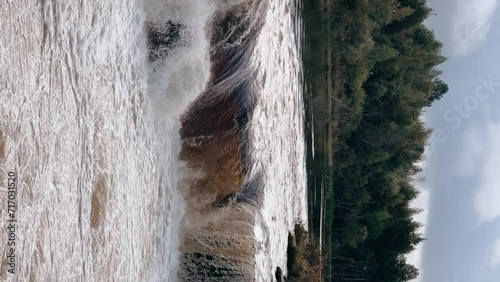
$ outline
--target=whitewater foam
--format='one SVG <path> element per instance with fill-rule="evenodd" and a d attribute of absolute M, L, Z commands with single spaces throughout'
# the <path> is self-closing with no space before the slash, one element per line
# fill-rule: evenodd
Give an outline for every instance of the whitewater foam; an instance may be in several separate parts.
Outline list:
<path fill-rule="evenodd" d="M 212 67 L 210 59 L 213 17 L 235 4 L 245 4 L 245 0 L 161 0 L 90 1 L 84 5 L 77 0 L 6 4 L 0 6 L 0 25 L 4 29 L 0 36 L 0 135 L 5 136 L 5 155 L 0 161 L 1 177 L 9 171 L 16 171 L 18 176 L 18 244 L 16 251 L 20 261 L 16 276 L 7 276 L 5 261 L 0 264 L 0 277 L 16 281 L 89 280 L 176 281 L 179 268 L 180 225 L 187 205 L 177 189 L 186 167 L 177 157 L 181 149 L 179 117 L 193 100 L 208 87 Z M 246 184 L 235 199 L 263 209 L 255 214 L 256 220 L 248 218 L 248 209 L 236 216 L 227 211 L 219 217 L 241 221 L 231 229 L 237 234 L 237 226 L 248 227 L 247 241 L 257 238 L 254 248 L 257 252 L 255 262 L 247 262 L 245 271 L 255 271 L 256 281 L 268 281 L 277 266 L 286 267 L 286 238 L 296 219 L 305 220 L 305 162 L 303 156 L 302 107 L 299 54 L 293 28 L 292 1 L 260 1 L 258 17 L 246 23 L 247 30 L 234 29 L 240 35 L 222 40 L 211 51 L 237 47 L 252 40 L 252 49 L 237 49 L 230 63 L 241 71 L 224 73 L 212 89 L 216 93 L 248 92 L 239 105 L 251 105 L 252 114 L 241 118 L 247 123 L 242 146 L 249 155 Z M 150 25 L 162 30 L 170 23 L 178 25 L 178 37 L 149 63 L 147 32 Z M 0 202 L 6 202 L 6 188 L 0 184 Z M 8 235 L 2 225 L 0 242 Z M 6 218 L 6 209 L 1 209 L 0 218 Z M 6 245 L 0 245 L 0 253 L 5 253 Z"/>
<path fill-rule="evenodd" d="M 275 281 L 274 273 L 278 266 L 286 272 L 288 234 L 297 222 L 307 225 L 305 151 L 304 116 L 302 90 L 302 66 L 300 52 L 300 20 L 298 16 L 296 2 L 291 1 L 271 1 L 265 16 L 265 23 L 257 40 L 253 56 L 252 66 L 257 70 L 255 81 L 257 97 L 252 119 L 249 125 L 250 138 L 252 141 L 251 162 L 257 165 L 252 169 L 262 171 L 263 179 L 263 204 L 260 217 L 257 217 L 254 233 L 259 247 L 256 256 L 256 281 Z"/>
<path fill-rule="evenodd" d="M 80 5 L 79 1 L 43 1 L 39 3 L 21 3 L 0 5 L 2 57 L 0 84 L 0 129 L 5 136 L 6 156 L 1 161 L 1 174 L 16 170 L 18 177 L 18 244 L 16 251 L 20 261 L 15 276 L 7 277 L 14 281 L 89 280 L 175 281 L 178 265 L 179 227 L 185 204 L 176 189 L 182 164 L 176 159 L 180 149 L 178 116 L 202 90 L 209 74 L 208 42 L 205 27 L 214 5 L 210 1 L 95 1 Z M 179 44 L 161 62 L 147 63 L 146 22 L 161 24 L 163 20 L 171 18 L 185 25 Z M 3 261 L 0 271 L 1 278 L 7 278 L 6 266 Z M 5 186 L 1 185 L 1 201 L 6 202 Z M 0 253 L 5 253 L 5 245 L 1 245 Z M 4 239 L 7 233 L 2 229 L 1 235 Z M 5 218 L 5 212 L 2 208 L 1 217 Z"/>

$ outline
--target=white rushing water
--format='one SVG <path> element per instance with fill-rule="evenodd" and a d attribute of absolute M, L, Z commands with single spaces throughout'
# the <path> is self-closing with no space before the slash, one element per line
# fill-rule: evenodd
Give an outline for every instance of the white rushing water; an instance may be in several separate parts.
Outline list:
<path fill-rule="evenodd" d="M 255 235 L 261 247 L 256 256 L 256 276 L 258 281 L 269 281 L 278 267 L 286 269 L 286 255 L 288 232 L 292 230 L 295 223 L 304 223 L 307 227 L 307 197 L 305 151 L 304 120 L 301 75 L 300 39 L 293 26 L 301 23 L 294 15 L 296 1 L 289 0 L 285 1 L 271 1 L 267 12 L 265 21 L 254 52 L 252 65 L 258 70 L 255 80 L 259 98 L 250 124 L 252 155 L 252 162 L 264 172 L 264 193 L 262 218 L 258 219 L 255 229 Z"/>
<path fill-rule="evenodd" d="M 100 0 L 96 1 L 4 1 L 0 6 L 0 43 L 2 54 L 0 68 L 0 130 L 3 134 L 6 155 L 1 158 L 1 217 L 2 221 L 0 254 L 6 254 L 4 221 L 7 217 L 5 177 L 8 171 L 17 171 L 17 184 L 16 275 L 8 274 L 4 263 L 1 270 L 2 279 L 27 281 L 173 281 L 178 265 L 178 227 L 183 214 L 183 201 L 176 191 L 179 168 L 177 158 L 179 143 L 177 115 L 201 92 L 208 77 L 208 46 L 204 25 L 213 10 L 207 1 L 128 1 Z M 145 27 L 146 20 L 160 22 L 164 19 L 172 19 L 185 25 L 181 46 L 171 52 L 166 60 L 153 66 L 155 73 L 148 67 Z"/>
<path fill-rule="evenodd" d="M 176 190 L 182 165 L 177 159 L 180 148 L 178 115 L 202 92 L 209 75 L 208 45 L 206 23 L 219 4 L 242 2 L 223 0 L 128 0 L 42 1 L 4 1 L 0 6 L 0 144 L 0 216 L 1 220 L 0 243 L 6 239 L 7 191 L 4 182 L 9 170 L 17 173 L 16 275 L 10 275 L 3 260 L 7 245 L 0 244 L 0 280 L 27 281 L 175 281 L 178 265 L 179 225 L 184 212 L 184 201 Z M 259 249 L 256 257 L 256 276 L 258 281 L 269 281 L 277 266 L 286 269 L 287 236 L 297 219 L 306 223 L 307 215 L 302 91 L 298 42 L 294 32 L 293 1 L 269 1 L 269 9 L 252 58 L 252 66 L 257 69 L 255 81 L 258 98 L 250 125 L 251 161 L 264 172 L 264 206 L 255 228 Z M 147 63 L 146 21 L 165 26 L 168 20 L 183 24 L 179 46 L 170 51 L 166 58 L 151 64 Z"/>

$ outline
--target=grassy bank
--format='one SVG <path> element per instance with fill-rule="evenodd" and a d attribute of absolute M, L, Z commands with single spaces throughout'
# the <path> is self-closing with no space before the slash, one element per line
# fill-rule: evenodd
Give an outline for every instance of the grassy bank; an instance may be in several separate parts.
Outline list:
<path fill-rule="evenodd" d="M 288 273 L 287 281 L 292 282 L 301 282 L 320 281 L 322 276 L 323 256 L 319 254 L 319 242 L 315 235 L 306 231 L 302 225 L 298 224 L 295 227 L 294 232 L 289 234 L 287 251 L 288 259 L 287 263 Z"/>
<path fill-rule="evenodd" d="M 305 32 L 304 63 L 306 71 L 307 90 L 305 99 L 309 130 L 308 170 L 310 223 L 309 229 L 319 238 L 321 248 L 329 253 L 321 276 L 328 281 L 408 281 L 418 275 L 418 270 L 406 262 L 405 256 L 424 238 L 418 232 L 419 224 L 413 220 L 416 210 L 410 208 L 409 203 L 418 194 L 413 179 L 420 169 L 413 164 L 420 161 L 430 132 L 419 118 L 423 110 L 448 92 L 447 85 L 439 79 L 440 72 L 435 67 L 445 60 L 441 55 L 441 45 L 423 23 L 431 11 L 424 0 L 305 0 L 303 13 Z"/>

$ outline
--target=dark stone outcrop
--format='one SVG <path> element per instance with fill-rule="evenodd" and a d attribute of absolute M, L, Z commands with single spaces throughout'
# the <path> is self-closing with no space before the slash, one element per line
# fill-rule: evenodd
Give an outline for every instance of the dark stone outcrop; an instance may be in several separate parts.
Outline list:
<path fill-rule="evenodd" d="M 278 282 L 284 282 L 286 278 L 284 277 L 282 269 L 279 267 L 277 267 L 275 273 L 275 277 L 277 281 Z"/>
<path fill-rule="evenodd" d="M 248 11 L 252 6 L 249 0 L 241 6 L 217 16 L 214 23 L 211 55 L 212 67 L 210 80 L 204 93 L 193 102 L 181 118 L 181 128 L 180 132 L 182 143 L 180 158 L 187 165 L 181 187 L 187 206 L 186 213 L 181 223 L 180 270 L 178 275 L 181 281 L 255 281 L 255 266 L 254 259 L 255 245 L 253 230 L 255 220 L 250 198 L 257 195 L 246 182 L 245 165 L 246 155 L 244 129 L 251 111 L 248 106 L 249 88 L 249 72 L 247 51 L 251 50 L 249 43 L 244 41 L 239 45 L 218 44 L 233 25 L 227 21 L 251 20 Z M 248 25 L 238 25 L 237 29 L 246 29 Z M 242 196 L 244 191 L 251 191 L 248 197 Z M 245 33 L 235 32 L 238 36 Z"/>
<path fill-rule="evenodd" d="M 155 61 L 168 55 L 168 51 L 174 47 L 180 38 L 180 33 L 183 27 L 181 24 L 169 21 L 163 26 L 156 26 L 150 23 L 147 28 L 148 33 L 148 37 L 149 61 Z"/>

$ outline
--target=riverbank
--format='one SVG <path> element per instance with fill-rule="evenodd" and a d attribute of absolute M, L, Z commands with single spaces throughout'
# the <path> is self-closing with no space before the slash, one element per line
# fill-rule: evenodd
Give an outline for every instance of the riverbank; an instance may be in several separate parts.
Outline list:
<path fill-rule="evenodd" d="M 307 2 L 303 11 L 305 36 L 304 64 L 306 69 L 306 108 L 308 140 L 309 228 L 320 240 L 320 249 L 328 253 L 322 275 L 325 281 L 347 281 L 353 277 L 360 281 L 409 281 L 418 275 L 418 270 L 405 262 L 405 256 L 424 238 L 417 232 L 419 224 L 414 221 L 415 210 L 410 209 L 409 203 L 418 193 L 414 185 L 414 178 L 419 172 L 417 164 L 421 159 L 429 131 L 419 118 L 423 110 L 446 93 L 448 87 L 439 78 L 440 73 L 435 67 L 445 60 L 441 55 L 441 44 L 422 23 L 431 12 L 424 2 L 412 1 L 368 1 L 319 0 Z M 399 238 L 397 244 L 392 238 Z"/>
<path fill-rule="evenodd" d="M 331 248 L 331 221 L 333 209 L 332 201 L 334 196 L 331 182 L 333 170 L 334 147 L 336 135 L 337 119 L 333 119 L 334 99 L 340 98 L 341 88 L 340 76 L 333 74 L 337 70 L 338 59 L 334 51 L 333 37 L 329 36 L 330 22 L 327 17 L 332 3 L 328 0 L 319 0 L 304 2 L 303 14 L 305 39 L 304 44 L 303 60 L 306 76 L 305 86 L 306 114 L 306 132 L 308 132 L 307 145 L 308 195 L 309 224 L 308 228 L 319 240 L 317 255 Z M 321 276 L 328 276 L 328 269 L 320 269 Z M 328 261 L 329 257 L 327 254 L 325 265 L 330 265 Z"/>

